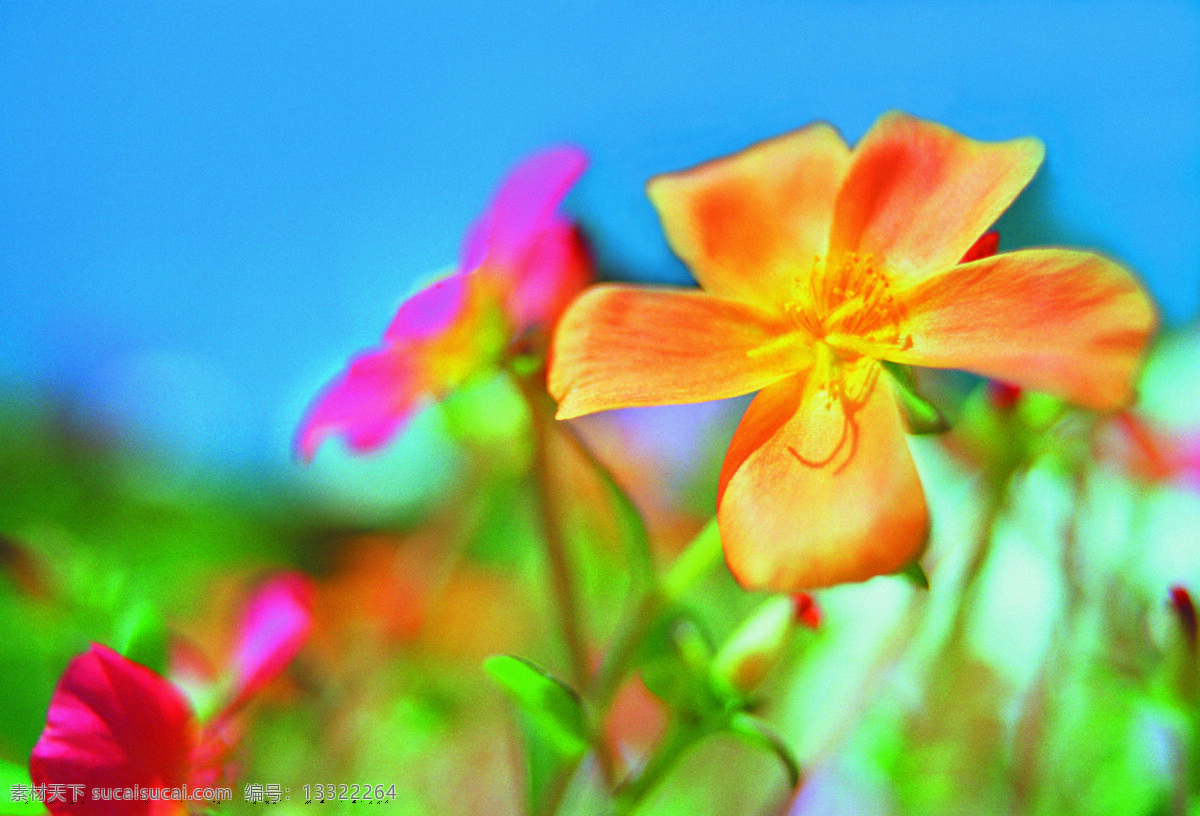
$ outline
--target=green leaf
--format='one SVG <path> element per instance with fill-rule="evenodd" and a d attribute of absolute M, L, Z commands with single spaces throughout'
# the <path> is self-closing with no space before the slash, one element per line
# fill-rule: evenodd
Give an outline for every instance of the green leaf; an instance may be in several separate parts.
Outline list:
<path fill-rule="evenodd" d="M 718 677 L 713 668 L 714 651 L 711 643 L 698 624 L 684 613 L 677 611 L 663 619 L 655 629 L 647 633 L 639 663 L 642 680 L 650 691 L 665 702 L 676 714 L 693 719 L 708 719 L 721 714 L 740 704 L 740 694 L 727 683 L 714 682 Z"/>
<path fill-rule="evenodd" d="M 160 615 L 155 607 L 148 602 L 142 601 L 133 605 L 121 615 L 116 624 L 112 643 L 114 649 L 127 658 L 147 667 L 160 674 L 165 674 L 167 660 L 166 637 L 164 626 Z"/>
<path fill-rule="evenodd" d="M 573 689 L 529 661 L 515 656 L 497 655 L 484 660 L 484 670 L 512 696 L 518 707 L 524 738 L 528 771 L 528 791 L 529 811 L 535 814 L 546 813 L 567 783 L 578 762 L 589 748 L 588 732 L 581 699 Z"/>
<path fill-rule="evenodd" d="M 783 765 L 791 788 L 795 788 L 800 782 L 801 770 L 795 755 L 780 735 L 763 721 L 742 711 L 731 716 L 727 730 L 754 746 L 760 747 L 775 755 Z"/>
<path fill-rule="evenodd" d="M 597 481 L 604 498 L 594 512 L 601 512 L 604 519 L 615 519 L 619 540 L 628 555 L 630 568 L 636 585 L 647 587 L 653 584 L 656 574 L 654 559 L 645 522 L 638 508 L 607 467 L 568 423 L 552 422 L 549 428 L 553 442 L 562 448 L 562 455 L 583 463 Z M 571 478 L 571 475 L 557 474 L 559 478 Z"/>
<path fill-rule="evenodd" d="M 12 790 L 14 786 L 22 785 L 27 787 L 33 785 L 27 768 L 5 760 L 0 760 L 0 816 L 26 816 L 30 814 L 48 814 L 47 810 L 41 802 L 33 801 L 26 802 L 12 800 Z"/>
<path fill-rule="evenodd" d="M 622 534 L 635 576 L 644 585 L 648 585 L 654 580 L 655 570 L 653 555 L 645 522 L 640 512 L 632 500 L 607 469 L 592 458 L 598 474 L 609 492 L 617 511 L 615 515 L 619 521 Z"/>
<path fill-rule="evenodd" d="M 906 419 L 906 425 L 909 433 L 918 435 L 942 433 L 950 429 L 950 423 L 936 406 L 919 393 L 910 369 L 906 366 L 894 362 L 882 361 L 883 366 L 890 376 Z"/>
<path fill-rule="evenodd" d="M 723 552 L 718 523 L 715 515 L 696 535 L 680 555 L 673 562 L 661 581 L 663 596 L 672 601 L 676 601 L 685 596 L 690 589 L 719 564 L 723 564 Z"/>
<path fill-rule="evenodd" d="M 495 655 L 484 660 L 484 667 L 488 674 L 510 694 L 521 710 L 531 718 L 531 722 L 561 753 L 582 755 L 589 746 L 588 732 L 581 699 L 572 688 L 527 660 L 509 655 Z"/>
<path fill-rule="evenodd" d="M 919 589 L 926 590 L 930 590 L 930 583 L 927 575 L 918 561 L 914 560 L 897 572 L 895 574 L 906 579 L 914 586 Z"/>

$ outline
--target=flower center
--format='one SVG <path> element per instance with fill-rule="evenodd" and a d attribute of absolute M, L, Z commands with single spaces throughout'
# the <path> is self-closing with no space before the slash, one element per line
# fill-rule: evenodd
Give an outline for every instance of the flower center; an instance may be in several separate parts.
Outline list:
<path fill-rule="evenodd" d="M 892 294 L 890 278 L 881 270 L 871 255 L 860 255 L 855 252 L 844 252 L 840 259 L 826 259 L 814 256 L 810 275 L 797 277 L 792 287 L 792 300 L 784 307 L 795 325 L 816 340 L 842 350 L 860 354 L 862 344 L 894 346 L 901 349 L 912 348 L 912 336 L 903 331 L 905 312 Z"/>

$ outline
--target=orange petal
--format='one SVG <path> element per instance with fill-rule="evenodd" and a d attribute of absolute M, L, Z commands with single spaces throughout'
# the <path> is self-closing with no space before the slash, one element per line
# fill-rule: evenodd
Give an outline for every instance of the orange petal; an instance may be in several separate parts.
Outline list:
<path fill-rule="evenodd" d="M 684 171 L 657 176 L 647 184 L 647 193 L 658 211 L 669 243 L 705 290 L 716 295 L 745 300 L 776 310 L 787 300 L 795 276 L 809 268 L 813 256 L 825 253 L 836 194 L 850 157 L 849 149 L 835 129 L 825 123 L 819 123 L 757 144 L 735 154 Z"/>
<path fill-rule="evenodd" d="M 923 366 L 965 369 L 1026 388 L 1048 391 L 1087 407 L 1103 410 L 1118 408 L 1130 401 L 1142 352 L 1157 323 L 1155 310 L 1148 296 L 1132 274 L 1117 264 L 1092 253 L 1042 248 L 1003 254 L 948 269 L 896 295 L 908 313 L 904 328 L 913 338 L 912 348 L 904 351 L 880 350 L 877 355 L 898 362 Z"/>
<path fill-rule="evenodd" d="M 1041 142 L 1031 137 L 1000 143 L 985 143 L 968 139 L 944 127 L 896 111 L 882 116 L 857 146 L 837 201 L 830 244 L 831 258 L 852 251 L 873 255 L 879 263 L 902 277 L 927 275 L 957 263 L 1033 177 L 1045 154 Z"/>
<path fill-rule="evenodd" d="M 558 418 L 563 419 L 612 408 L 696 402 L 730 397 L 752 392 L 811 363 L 811 352 L 783 317 L 775 317 L 751 305 L 690 290 L 611 285 L 593 286 L 574 302 L 558 324 L 552 351 L 548 390 L 559 402 Z"/>
<path fill-rule="evenodd" d="M 920 553 L 928 533 L 928 516 L 922 489 L 903 435 L 899 410 L 885 378 L 878 376 L 878 363 L 867 361 L 859 375 L 868 377 L 872 386 L 861 402 L 827 401 L 824 385 L 818 381 L 821 367 L 766 388 L 755 398 L 738 428 L 726 459 L 723 488 L 718 505 L 718 522 L 728 564 L 745 587 L 789 592 L 861 580 L 898 570 Z"/>

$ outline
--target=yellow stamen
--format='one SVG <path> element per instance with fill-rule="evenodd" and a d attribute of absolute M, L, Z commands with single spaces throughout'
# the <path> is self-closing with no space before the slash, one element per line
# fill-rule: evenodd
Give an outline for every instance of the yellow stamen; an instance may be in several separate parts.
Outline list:
<path fill-rule="evenodd" d="M 906 315 L 892 291 L 890 277 L 871 254 L 861 256 L 855 252 L 845 252 L 836 263 L 814 256 L 810 275 L 796 278 L 792 288 L 792 300 L 783 307 L 795 326 L 809 335 L 816 341 L 824 341 L 844 351 L 859 355 L 863 346 L 877 347 L 884 344 L 904 349 L 912 347 L 912 337 L 903 331 Z"/>

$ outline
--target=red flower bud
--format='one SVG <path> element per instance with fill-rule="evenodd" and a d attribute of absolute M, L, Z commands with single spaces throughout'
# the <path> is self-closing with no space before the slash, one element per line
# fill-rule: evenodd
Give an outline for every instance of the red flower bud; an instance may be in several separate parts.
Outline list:
<path fill-rule="evenodd" d="M 1197 613 L 1192 599 L 1187 589 L 1180 585 L 1175 585 L 1170 588 L 1169 601 L 1171 606 L 1179 620 L 1184 636 L 1189 648 L 1194 652 L 1197 646 Z"/>
<path fill-rule="evenodd" d="M 987 394 L 989 401 L 994 408 L 1001 411 L 1009 411 L 1013 409 L 1024 393 L 1020 387 L 999 381 L 989 381 Z"/>
<path fill-rule="evenodd" d="M 793 607 L 793 621 L 814 630 L 819 628 L 822 617 L 821 611 L 815 599 L 808 592 L 799 592 L 792 595 Z"/>
<path fill-rule="evenodd" d="M 998 232 L 993 231 L 984 234 L 969 248 L 960 261 L 960 263 L 967 263 L 989 257 L 995 254 L 998 248 L 999 236 Z"/>

